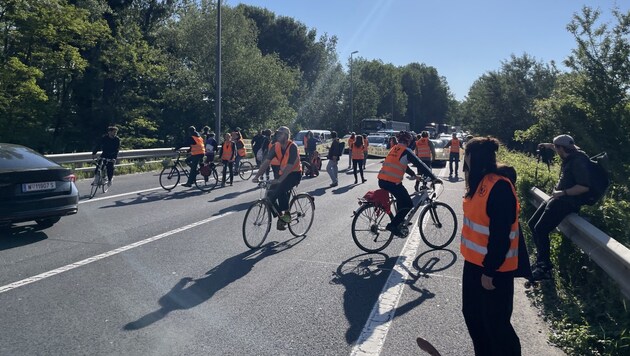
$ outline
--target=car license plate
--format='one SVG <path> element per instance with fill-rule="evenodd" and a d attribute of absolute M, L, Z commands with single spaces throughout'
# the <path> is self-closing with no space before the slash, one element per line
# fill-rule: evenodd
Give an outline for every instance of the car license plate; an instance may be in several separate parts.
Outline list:
<path fill-rule="evenodd" d="M 46 182 L 30 183 L 22 184 L 22 191 L 25 192 L 41 191 L 46 190 L 51 190 L 56 188 L 56 182 L 52 181 L 54 182 Z"/>

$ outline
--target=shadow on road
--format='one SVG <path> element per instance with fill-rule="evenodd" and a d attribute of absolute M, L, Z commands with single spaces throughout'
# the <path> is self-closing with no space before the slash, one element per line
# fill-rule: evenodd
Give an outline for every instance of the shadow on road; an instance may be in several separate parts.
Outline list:
<path fill-rule="evenodd" d="M 346 341 L 350 344 L 354 344 L 359 338 L 375 304 L 379 299 L 383 286 L 391 275 L 396 274 L 404 281 L 404 276 L 394 269 L 398 257 L 390 257 L 381 253 L 375 254 L 364 254 L 353 257 L 343 262 L 336 270 L 330 283 L 343 285 L 346 289 L 344 293 L 344 310 L 350 326 L 346 332 Z M 402 282 L 418 293 L 417 298 L 397 308 L 391 315 L 397 317 L 403 315 L 412 310 L 426 300 L 434 297 L 434 294 L 423 288 L 415 287 L 416 277 L 412 276 L 412 279 Z M 377 317 L 373 320 L 382 320 L 382 323 L 389 322 L 389 318 L 381 318 Z M 377 326 L 365 331 L 371 333 Z"/>
<path fill-rule="evenodd" d="M 209 201 L 210 202 L 214 202 L 222 200 L 231 199 L 239 196 L 246 193 L 259 189 L 257 185 L 253 185 L 253 187 L 249 189 L 245 190 L 241 190 L 223 195 L 224 196 L 215 197 L 214 199 Z"/>
<path fill-rule="evenodd" d="M 343 194 L 349 191 L 355 187 L 358 186 L 360 186 L 360 184 L 351 184 L 346 186 L 345 186 L 332 190 L 332 193 L 335 194 L 340 195 L 338 194 Z"/>
<path fill-rule="evenodd" d="M 102 209 L 116 207 L 127 206 L 139 204 L 150 203 L 160 201 L 183 199 L 193 196 L 207 194 L 195 188 L 190 188 L 192 189 L 181 191 L 173 192 L 159 191 L 155 192 L 139 193 L 133 198 L 126 198 L 119 200 L 113 201 L 113 204 L 100 207 Z"/>
<path fill-rule="evenodd" d="M 431 273 L 443 271 L 453 266 L 457 260 L 457 254 L 453 251 L 449 249 L 431 249 L 417 256 L 413 263 L 413 267 L 419 272 L 416 274 L 410 273 L 417 279 L 420 277 L 424 277 L 428 278 Z"/>
<path fill-rule="evenodd" d="M 49 238 L 35 223 L 30 225 L 7 227 L 0 227 L 0 251 L 7 250 L 39 242 Z"/>
<path fill-rule="evenodd" d="M 288 240 L 281 243 L 271 242 L 256 250 L 249 250 L 229 258 L 210 270 L 203 276 L 199 278 L 186 277 L 181 279 L 169 292 L 158 300 L 159 309 L 125 325 L 122 329 L 129 331 L 144 328 L 164 318 L 172 311 L 190 309 L 195 307 L 209 300 L 215 293 L 248 274 L 258 262 L 267 257 L 291 248 L 300 243 L 305 237 L 300 237 Z"/>

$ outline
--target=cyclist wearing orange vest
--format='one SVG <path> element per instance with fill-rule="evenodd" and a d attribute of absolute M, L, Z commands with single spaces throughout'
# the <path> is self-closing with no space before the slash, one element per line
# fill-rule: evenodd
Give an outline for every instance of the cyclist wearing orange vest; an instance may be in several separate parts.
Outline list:
<path fill-rule="evenodd" d="M 253 180 L 254 183 L 258 183 L 260 177 L 267 169 L 274 158 L 277 158 L 280 164 L 278 173 L 279 177 L 274 180 L 274 184 L 270 188 L 268 194 L 268 198 L 273 202 L 274 206 L 279 213 L 277 225 L 277 230 L 285 230 L 287 224 L 291 221 L 291 217 L 289 213 L 289 194 L 292 188 L 299 184 L 302 176 L 301 162 L 297 145 L 290 139 L 290 132 L 289 128 L 285 126 L 281 126 L 276 132 L 276 142 L 270 150 Z"/>
<path fill-rule="evenodd" d="M 232 135 L 227 132 L 224 136 L 224 140 L 222 145 L 220 154 L 223 165 L 223 173 L 222 186 L 225 186 L 226 182 L 226 173 L 229 168 L 230 185 L 234 184 L 233 183 L 233 165 L 235 160 L 236 154 L 236 147 L 232 139 Z"/>
<path fill-rule="evenodd" d="M 464 168 L 467 189 L 464 197 L 463 208 L 464 214 L 460 250 L 465 260 L 462 281 L 462 310 L 474 347 L 475 355 L 520 355 L 520 341 L 510 322 L 513 306 L 514 282 L 514 274 L 518 267 L 519 242 L 518 218 L 520 209 L 516 191 L 510 179 L 502 176 L 496 162 L 496 153 L 500 144 L 495 138 L 475 138 L 468 143 L 464 159 Z"/>
<path fill-rule="evenodd" d="M 420 136 L 419 134 L 415 143 L 415 147 L 414 152 L 423 163 L 431 170 L 432 165 L 432 161 L 435 160 L 435 148 L 433 142 L 429 138 L 428 131 L 423 131 Z M 417 192 L 419 189 L 419 181 L 417 181 L 414 187 Z M 421 174 L 420 167 L 417 167 L 417 174 Z"/>
<path fill-rule="evenodd" d="M 450 147 L 449 162 L 449 178 L 452 178 L 453 174 L 453 162 L 455 162 L 455 178 L 458 178 L 458 171 L 460 156 L 461 141 L 457 137 L 457 133 L 452 133 L 452 139 L 445 145 L 445 149 Z"/>
<path fill-rule="evenodd" d="M 428 177 L 436 183 L 441 182 L 422 161 L 414 154 L 412 150 L 408 147 L 412 140 L 412 135 L 406 131 L 401 131 L 396 135 L 397 143 L 389 152 L 378 175 L 379 187 L 388 191 L 396 198 L 398 211 L 396 215 L 385 228 L 398 236 L 402 236 L 399 225 L 403 222 L 407 214 L 414 205 L 409 194 L 402 183 L 405 173 L 415 177 L 415 179 L 420 179 L 421 175 L 417 175 L 408 166 L 409 163 L 416 165 L 420 170 L 422 175 Z"/>
<path fill-rule="evenodd" d="M 188 129 L 189 136 L 187 136 L 183 143 L 182 147 L 186 146 L 190 147 L 190 156 L 185 159 L 185 161 L 190 168 L 190 174 L 186 183 L 181 186 L 187 187 L 191 187 L 194 183 L 196 179 L 198 172 L 198 165 L 203 159 L 205 155 L 205 144 L 204 140 L 201 136 L 196 130 L 195 126 L 190 126 Z"/>

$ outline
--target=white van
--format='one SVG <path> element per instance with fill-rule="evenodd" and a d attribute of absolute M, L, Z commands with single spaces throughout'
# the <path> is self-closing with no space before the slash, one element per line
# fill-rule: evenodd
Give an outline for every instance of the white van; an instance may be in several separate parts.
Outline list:
<path fill-rule="evenodd" d="M 320 157 L 324 158 L 328 152 L 331 142 L 332 144 L 331 132 L 328 130 L 302 130 L 294 135 L 293 143 L 297 143 L 300 154 L 303 155 L 305 154 L 303 144 L 304 137 L 306 136 L 307 132 L 311 131 L 313 135 L 317 140 L 317 146 L 316 150 L 320 153 Z"/>

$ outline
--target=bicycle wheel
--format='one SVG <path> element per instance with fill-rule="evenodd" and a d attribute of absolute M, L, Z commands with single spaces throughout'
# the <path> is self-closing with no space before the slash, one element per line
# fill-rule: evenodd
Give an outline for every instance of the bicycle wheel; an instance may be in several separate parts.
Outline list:
<path fill-rule="evenodd" d="M 101 182 L 101 179 L 100 172 L 97 171 L 94 176 L 94 179 L 91 186 L 91 190 L 89 198 L 91 199 L 92 198 L 95 196 Z"/>
<path fill-rule="evenodd" d="M 251 162 L 247 161 L 241 161 L 239 165 L 238 173 L 241 179 L 244 180 L 249 180 L 251 177 L 253 173 L 253 166 Z"/>
<path fill-rule="evenodd" d="M 257 248 L 263 244 L 271 228 L 272 220 L 271 211 L 267 203 L 263 200 L 258 200 L 249 207 L 244 218 L 242 230 L 244 243 L 251 249 Z"/>
<path fill-rule="evenodd" d="M 430 247 L 437 249 L 441 249 L 452 243 L 457 231 L 457 219 L 454 210 L 448 205 L 442 202 L 432 202 L 423 208 L 419 217 L 419 227 L 422 240 Z"/>
<path fill-rule="evenodd" d="M 371 203 L 365 203 L 357 210 L 353 219 L 351 228 L 353 240 L 358 247 L 364 251 L 372 253 L 381 251 L 389 245 L 393 239 L 393 234 L 385 229 L 386 224 L 390 220 L 388 214 L 382 209 L 375 206 Z"/>
<path fill-rule="evenodd" d="M 200 190 L 204 192 L 209 192 L 217 186 L 218 182 L 218 175 L 217 170 L 213 168 L 208 176 L 204 176 L 199 173 L 195 181 L 195 186 Z"/>
<path fill-rule="evenodd" d="M 311 228 L 314 218 L 314 209 L 315 211 L 314 199 L 309 195 L 304 192 L 293 197 L 290 204 L 290 209 L 291 221 L 288 226 L 290 233 L 297 237 L 305 235 Z"/>
<path fill-rule="evenodd" d="M 159 182 L 162 188 L 169 191 L 176 187 L 180 180 L 180 172 L 176 166 L 172 166 L 170 167 L 165 167 L 161 172 L 159 178 Z"/>

